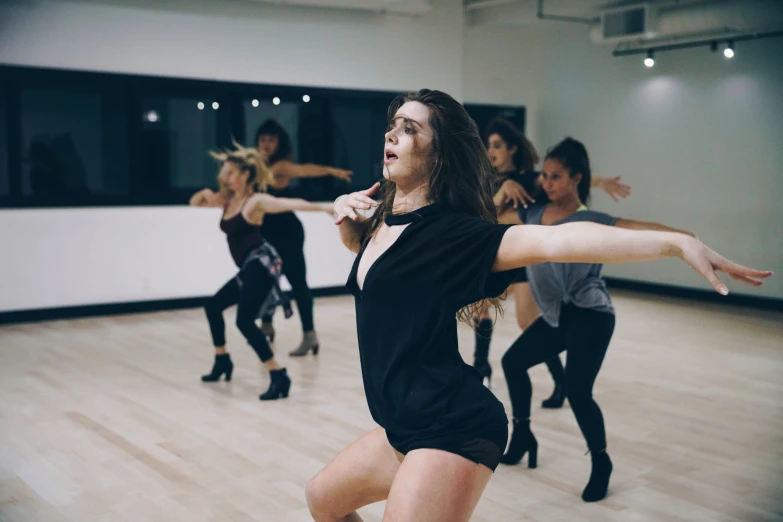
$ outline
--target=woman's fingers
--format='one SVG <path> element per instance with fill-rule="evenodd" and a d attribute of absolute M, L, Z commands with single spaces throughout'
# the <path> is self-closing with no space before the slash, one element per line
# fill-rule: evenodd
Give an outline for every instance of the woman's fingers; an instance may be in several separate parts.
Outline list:
<path fill-rule="evenodd" d="M 762 281 L 745 276 L 737 275 L 738 274 L 729 273 L 728 276 L 737 281 L 747 284 L 751 286 L 760 286 L 764 283 Z"/>
<path fill-rule="evenodd" d="M 367 196 L 371 196 L 373 195 L 379 190 L 380 186 L 380 182 L 376 182 L 375 184 L 368 189 L 359 192 L 359 194 L 363 194 Z"/>

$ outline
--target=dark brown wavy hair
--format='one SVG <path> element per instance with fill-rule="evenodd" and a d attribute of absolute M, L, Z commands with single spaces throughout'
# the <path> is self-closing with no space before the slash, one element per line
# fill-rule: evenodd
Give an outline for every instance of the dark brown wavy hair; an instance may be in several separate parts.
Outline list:
<path fill-rule="evenodd" d="M 428 200 L 446 209 L 476 217 L 497 224 L 496 210 L 493 200 L 491 180 L 496 176 L 476 125 L 463 106 L 448 94 L 435 90 L 423 89 L 416 92 L 400 95 L 392 101 L 387 112 L 387 119 L 391 123 L 398 109 L 407 102 L 420 102 L 430 110 L 429 123 L 433 130 L 433 136 L 431 148 L 419 152 L 429 155 L 432 171 L 428 180 Z M 369 220 L 365 241 L 369 239 L 382 224 L 386 215 L 391 214 L 396 191 L 395 183 L 386 181 L 382 184 L 379 194 L 380 203 L 377 210 Z M 459 319 L 469 324 L 482 303 L 478 302 L 460 310 L 458 314 Z M 503 313 L 497 299 L 491 299 L 497 310 Z"/>
<path fill-rule="evenodd" d="M 512 158 L 515 166 L 518 170 L 523 172 L 534 170 L 536 165 L 539 161 L 539 155 L 530 141 L 509 121 L 503 118 L 496 117 L 489 124 L 486 132 L 487 138 L 493 134 L 498 134 L 506 144 L 508 148 L 516 147 L 517 149 Z"/>

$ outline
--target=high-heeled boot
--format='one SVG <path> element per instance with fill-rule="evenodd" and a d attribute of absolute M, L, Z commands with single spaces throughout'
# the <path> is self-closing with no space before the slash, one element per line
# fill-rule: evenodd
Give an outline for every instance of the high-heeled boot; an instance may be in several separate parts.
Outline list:
<path fill-rule="evenodd" d="M 543 401 L 542 402 L 542 408 L 553 409 L 561 408 L 563 405 L 567 395 L 567 390 L 565 382 L 556 382 L 555 387 L 551 396 Z"/>
<path fill-rule="evenodd" d="M 313 355 L 317 355 L 319 350 L 319 341 L 315 331 L 304 332 L 303 340 L 297 349 L 289 353 L 289 356 L 297 357 L 306 356 L 312 350 Z"/>
<path fill-rule="evenodd" d="M 542 407 L 552 409 L 561 408 L 567 395 L 565 372 L 561 361 L 559 355 L 555 355 L 545 360 L 545 363 L 552 376 L 555 387 L 551 396 L 542 402 Z"/>
<path fill-rule="evenodd" d="M 601 500 L 606 497 L 610 478 L 613 467 L 610 459 L 605 450 L 598 452 L 591 452 L 592 464 L 592 469 L 589 481 L 582 494 L 583 501 L 588 502 L 595 502 Z"/>
<path fill-rule="evenodd" d="M 491 379 L 492 369 L 488 359 L 488 355 L 493 328 L 492 320 L 485 319 L 480 321 L 474 320 L 475 327 L 475 343 L 474 362 L 473 366 L 481 373 L 484 383 L 487 387 L 491 387 Z"/>
<path fill-rule="evenodd" d="M 267 391 L 259 396 L 260 401 L 266 401 L 279 399 L 288 397 L 291 383 L 291 380 L 287 374 L 286 369 L 282 367 L 282 369 L 270 371 L 270 385 Z"/>
<path fill-rule="evenodd" d="M 527 452 L 528 455 L 528 468 L 537 468 L 537 453 L 538 445 L 536 440 L 530 429 L 529 419 L 521 420 L 514 419 L 512 436 L 506 453 L 501 457 L 500 462 L 509 465 L 514 465 L 519 463 Z"/>
<path fill-rule="evenodd" d="M 217 382 L 224 373 L 225 375 L 225 380 L 230 382 L 234 366 L 229 354 L 225 353 L 226 354 L 216 354 L 214 364 L 210 373 L 201 377 L 203 382 Z"/>
<path fill-rule="evenodd" d="M 269 343 L 271 344 L 274 342 L 275 334 L 275 330 L 272 322 L 262 321 L 261 326 L 261 330 L 263 334 L 267 337 Z"/>

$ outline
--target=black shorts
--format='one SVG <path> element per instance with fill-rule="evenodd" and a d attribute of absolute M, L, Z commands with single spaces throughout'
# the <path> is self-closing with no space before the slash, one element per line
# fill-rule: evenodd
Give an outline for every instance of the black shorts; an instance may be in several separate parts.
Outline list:
<path fill-rule="evenodd" d="M 501 425 L 493 429 L 487 428 L 475 437 L 462 440 L 458 439 L 448 439 L 421 441 L 412 442 L 403 446 L 396 445 L 389 441 L 393 448 L 404 455 L 411 451 L 418 449 L 436 449 L 458 455 L 476 463 L 484 465 L 494 472 L 498 465 L 507 443 L 508 437 L 508 425 Z"/>

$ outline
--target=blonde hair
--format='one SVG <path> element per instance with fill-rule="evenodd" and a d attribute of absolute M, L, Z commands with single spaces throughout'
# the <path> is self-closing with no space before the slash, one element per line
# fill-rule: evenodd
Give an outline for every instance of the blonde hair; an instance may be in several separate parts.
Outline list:
<path fill-rule="evenodd" d="M 264 192 L 271 183 L 273 179 L 273 173 L 266 164 L 266 159 L 264 155 L 255 148 L 246 148 L 233 140 L 234 149 L 221 151 L 209 151 L 210 156 L 221 163 L 230 162 L 237 166 L 242 171 L 249 172 L 248 183 L 254 191 L 259 191 Z M 225 198 L 230 195 L 230 191 L 221 178 L 220 174 L 218 174 L 218 183 L 220 195 Z"/>

